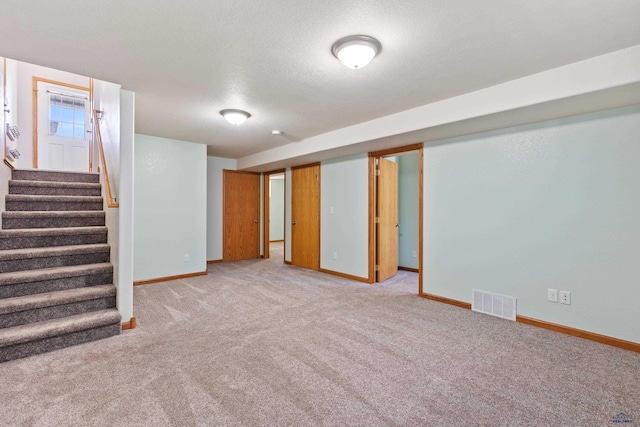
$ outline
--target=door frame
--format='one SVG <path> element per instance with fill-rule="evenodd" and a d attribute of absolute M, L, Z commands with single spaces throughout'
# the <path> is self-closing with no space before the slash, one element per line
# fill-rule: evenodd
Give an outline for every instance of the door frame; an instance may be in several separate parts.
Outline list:
<path fill-rule="evenodd" d="M 418 295 L 424 296 L 423 289 L 423 182 L 424 178 L 423 171 L 424 166 L 423 157 L 424 143 L 417 143 L 395 148 L 370 152 L 368 153 L 369 193 L 369 216 L 368 220 L 369 238 L 369 260 L 368 283 L 372 284 L 376 283 L 376 274 L 375 270 L 376 260 L 376 226 L 375 221 L 377 201 L 376 176 L 376 159 L 380 157 L 395 155 L 411 151 L 418 151 L 419 172 L 418 177 L 419 181 L 418 190 L 419 191 L 418 200 L 419 209 L 418 216 L 418 231 L 419 235 L 418 244 Z"/>
<path fill-rule="evenodd" d="M 85 91 L 88 93 L 90 110 L 90 121 L 92 121 L 93 109 L 93 80 L 91 77 L 89 80 L 90 85 L 87 87 L 61 82 L 39 77 L 33 75 L 32 80 L 32 104 L 33 112 L 32 121 L 33 149 L 32 153 L 33 159 L 33 168 L 38 170 L 38 93 L 37 86 L 39 82 L 47 84 L 52 84 L 77 90 Z M 92 172 L 93 147 L 95 137 L 92 133 L 89 144 L 89 172 Z"/>
<path fill-rule="evenodd" d="M 285 190 L 284 199 L 284 207 L 286 211 L 286 169 L 279 169 L 263 173 L 263 258 L 268 259 L 270 256 L 269 248 L 270 232 L 269 228 L 270 222 L 270 197 L 269 188 L 271 175 L 284 174 L 284 186 Z M 284 230 L 285 250 L 283 253 L 283 262 L 284 260 L 284 254 L 286 251 L 286 217 L 285 215 L 284 224 Z"/>

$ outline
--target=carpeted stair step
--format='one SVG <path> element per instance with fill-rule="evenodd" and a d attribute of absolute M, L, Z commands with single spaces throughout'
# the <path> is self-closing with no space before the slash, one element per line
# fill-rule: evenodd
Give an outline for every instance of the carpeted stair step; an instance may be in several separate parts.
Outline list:
<path fill-rule="evenodd" d="M 61 246 L 107 243 L 107 227 L 102 226 L 100 227 L 79 227 L 57 228 L 23 229 L 0 230 L 0 250 Z"/>
<path fill-rule="evenodd" d="M 11 212 L 2 212 L 2 229 L 9 229 L 36 228 L 59 228 L 74 227 L 101 226 L 105 226 L 105 215 L 104 211 L 27 211 L 25 212 L 17 211 Z"/>
<path fill-rule="evenodd" d="M 70 316 L 83 313 L 115 308 L 116 304 L 116 289 L 113 284 L 57 291 L 4 299 L 0 299 L 0 328 L 6 328 Z"/>
<path fill-rule="evenodd" d="M 6 211 L 82 211 L 103 210 L 103 201 L 102 197 L 96 196 L 55 196 L 33 195 L 21 195 L 7 194 L 5 198 Z"/>
<path fill-rule="evenodd" d="M 105 338 L 120 334 L 121 326 L 121 317 L 117 309 L 109 309 L 40 322 L 3 329 L 0 329 L 0 362 L 11 360 Z"/>
<path fill-rule="evenodd" d="M 107 244 L 94 244 L 90 245 L 84 245 L 64 246 L 49 248 L 37 248 L 19 249 L 0 251 L 0 272 L 4 273 L 18 271 L 87 264 L 102 263 L 109 262 L 110 258 L 110 246 Z"/>
<path fill-rule="evenodd" d="M 113 283 L 113 267 L 111 263 L 101 263 L 72 266 L 57 267 L 44 269 L 0 273 L 0 299 L 63 290 L 109 284 Z"/>
<path fill-rule="evenodd" d="M 100 177 L 98 173 L 68 172 L 37 170 L 24 170 L 14 169 L 12 172 L 12 180 L 40 181 L 72 182 L 100 183 Z"/>
<path fill-rule="evenodd" d="M 36 195 L 56 195 L 79 196 L 101 196 L 101 187 L 100 183 L 68 182 L 44 181 L 9 180 L 9 194 Z"/>

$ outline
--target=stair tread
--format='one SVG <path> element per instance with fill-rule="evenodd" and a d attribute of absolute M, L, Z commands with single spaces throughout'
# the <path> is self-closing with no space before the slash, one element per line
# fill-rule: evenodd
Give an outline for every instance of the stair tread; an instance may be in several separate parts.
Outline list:
<path fill-rule="evenodd" d="M 53 228 L 36 228 L 14 229 L 0 230 L 0 238 L 30 237 L 31 236 L 52 236 L 67 235 L 90 234 L 99 234 L 107 232 L 107 226 L 88 226 L 86 227 L 69 227 L 65 228 L 61 227 Z"/>
<path fill-rule="evenodd" d="M 112 271 L 113 267 L 112 263 L 97 263 L 95 264 L 87 264 L 31 270 L 27 270 L 4 273 L 0 273 L 0 286 L 5 285 L 11 285 L 19 283 L 34 282 L 79 276 L 95 273 L 108 273 Z"/>
<path fill-rule="evenodd" d="M 2 216 L 8 218 L 22 218 L 45 217 L 66 217 L 70 216 L 83 217 L 98 217 L 105 216 L 105 211 L 93 211 L 87 210 L 85 211 L 6 211 L 2 212 Z"/>
<path fill-rule="evenodd" d="M 46 181 L 24 180 L 12 180 L 14 179 L 8 181 L 10 186 L 41 187 L 50 188 L 48 187 L 59 188 L 73 188 L 90 189 L 94 189 L 101 188 L 101 183 L 70 182 L 62 181 Z"/>
<path fill-rule="evenodd" d="M 14 249 L 0 251 L 0 261 L 6 260 L 45 257 L 91 253 L 109 251 L 111 246 L 107 243 L 101 243 L 99 244 L 93 244 L 79 245 L 38 248 Z"/>
<path fill-rule="evenodd" d="M 13 180 L 27 180 L 38 181 L 61 182 L 89 182 L 98 183 L 100 179 L 99 173 L 89 172 L 80 172 L 52 170 L 38 169 L 14 169 L 11 176 Z"/>
<path fill-rule="evenodd" d="M 116 295 L 116 287 L 112 284 L 108 284 L 70 289 L 29 295 L 3 299 L 0 299 L 0 315 L 47 307 L 110 297 Z"/>
<path fill-rule="evenodd" d="M 103 310 L 69 316 L 67 317 L 0 329 L 0 348 L 65 334 L 76 332 L 121 322 L 121 314 L 115 309 Z"/>
<path fill-rule="evenodd" d="M 100 196 L 81 196 L 59 195 L 34 195 L 12 194 L 8 194 L 4 197 L 6 202 L 11 201 L 36 201 L 59 202 L 101 202 L 103 198 Z"/>

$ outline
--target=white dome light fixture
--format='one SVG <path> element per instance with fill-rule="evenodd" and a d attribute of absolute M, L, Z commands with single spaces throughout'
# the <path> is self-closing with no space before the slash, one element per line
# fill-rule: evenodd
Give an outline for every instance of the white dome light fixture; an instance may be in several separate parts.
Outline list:
<path fill-rule="evenodd" d="M 242 110 L 232 109 L 225 109 L 219 112 L 230 124 L 235 125 L 239 125 L 245 122 L 252 115 L 247 112 Z"/>
<path fill-rule="evenodd" d="M 332 49 L 332 54 L 342 62 L 346 66 L 353 69 L 358 69 L 367 65 L 382 49 L 381 43 L 376 39 L 372 37 L 364 35 L 352 35 L 340 39 L 333 44 Z"/>

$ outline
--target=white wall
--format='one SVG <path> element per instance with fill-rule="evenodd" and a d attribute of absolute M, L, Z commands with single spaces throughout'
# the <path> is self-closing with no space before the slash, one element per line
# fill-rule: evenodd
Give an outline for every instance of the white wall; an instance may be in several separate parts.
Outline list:
<path fill-rule="evenodd" d="M 5 210 L 5 204 L 4 202 L 6 194 L 8 194 L 8 181 L 11 175 L 11 170 L 3 161 L 0 165 L 0 213 Z M 4 77 L 3 73 L 5 66 L 5 58 L 0 58 L 0 75 L 0 85 L 4 84 Z M 0 126 L 3 130 L 1 135 L 4 135 L 4 119 L 8 114 L 1 113 L 0 122 Z M 3 103 L 4 108 L 14 109 L 13 108 L 10 101 L 6 107 L 3 101 Z M 1 140 L 4 148 L 4 141 L 6 137 L 0 137 L 0 142 Z M 10 97 L 10 92 L 4 98 L 8 100 Z M 11 123 L 8 116 L 7 118 L 7 123 Z M 0 88 L 0 93 L 2 93 L 2 88 Z M 9 90 L 7 86 L 7 93 Z M 1 224 L 1 217 L 0 219 L 0 226 Z"/>
<path fill-rule="evenodd" d="M 424 292 L 470 302 L 472 287 L 518 297 L 518 314 L 640 343 L 640 296 L 638 255 L 640 251 L 640 167 L 640 106 L 635 106 L 441 141 L 426 145 L 424 163 Z M 572 305 L 563 305 L 547 301 L 547 288 L 571 291 Z"/>
<path fill-rule="evenodd" d="M 366 154 L 321 162 L 321 206 L 320 267 L 324 269 L 364 278 L 368 278 L 368 159 Z M 337 252 L 337 259 L 333 258 Z"/>
<path fill-rule="evenodd" d="M 134 220 L 134 140 L 135 118 L 135 93 L 121 89 L 120 100 L 120 163 L 119 188 L 121 189 L 119 198 L 118 221 L 119 226 L 118 235 L 118 278 L 116 282 L 118 288 L 117 301 L 118 308 L 124 321 L 128 321 L 133 315 L 133 258 Z"/>
<path fill-rule="evenodd" d="M 415 152 L 404 155 L 397 156 L 398 171 L 398 221 L 399 225 L 398 248 L 398 266 L 416 269 L 420 266 L 418 265 L 419 225 L 419 154 Z"/>
<path fill-rule="evenodd" d="M 102 119 L 99 122 L 105 159 L 109 176 L 109 180 L 112 197 L 117 200 L 119 196 L 120 152 L 120 85 L 99 80 L 94 80 L 94 108 L 103 111 Z"/>
<path fill-rule="evenodd" d="M 90 84 L 90 78 L 58 70 L 17 61 L 17 75 L 18 115 L 17 120 L 21 135 L 18 146 L 21 156 L 17 162 L 17 168 L 26 169 L 33 169 L 33 99 L 32 101 L 33 90 L 32 77 L 37 77 L 80 86 L 89 88 Z"/>
<path fill-rule="evenodd" d="M 271 193 L 270 198 L 270 220 L 269 239 L 272 241 L 284 240 L 284 178 L 276 178 L 270 177 L 270 189 Z"/>
<path fill-rule="evenodd" d="M 222 260 L 223 254 L 223 169 L 236 170 L 236 160 L 209 156 L 207 159 L 207 254 L 206 258 L 210 261 L 218 260 Z"/>
<path fill-rule="evenodd" d="M 133 273 L 135 281 L 206 271 L 207 224 L 207 160 L 206 145 L 136 134 L 134 148 L 134 264 Z M 191 259 L 188 263 L 183 259 L 187 253 Z"/>
<path fill-rule="evenodd" d="M 5 123 L 11 126 L 18 124 L 18 102 L 17 61 L 11 59 L 5 58 L 5 65 L 6 69 L 5 78 L 5 82 L 6 86 L 5 91 L 5 98 L 6 104 L 5 109 L 10 110 L 5 113 Z M 19 141 L 11 141 L 7 136 L 1 139 L 6 141 L 8 149 L 17 149 Z M 24 139 L 24 136 L 21 136 L 20 140 Z M 8 155 L 11 162 L 12 157 Z M 16 166 L 17 162 L 13 165 Z"/>

